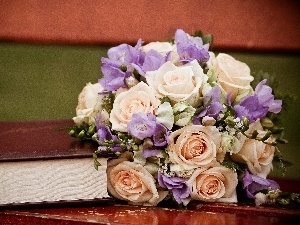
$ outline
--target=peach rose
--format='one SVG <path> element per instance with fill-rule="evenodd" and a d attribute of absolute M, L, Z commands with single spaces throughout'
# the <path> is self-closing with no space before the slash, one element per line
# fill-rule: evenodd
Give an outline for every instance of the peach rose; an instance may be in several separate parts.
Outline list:
<path fill-rule="evenodd" d="M 191 198 L 195 200 L 199 200 L 209 202 L 237 202 L 236 189 L 238 182 L 238 178 L 236 173 L 229 169 L 225 167 L 221 166 L 215 166 L 217 167 L 212 167 L 208 169 L 202 168 L 204 169 L 199 169 L 195 170 L 191 177 L 187 182 L 190 188 Z"/>
<path fill-rule="evenodd" d="M 200 97 L 201 89 L 203 85 L 208 79 L 207 75 L 204 74 L 202 69 L 196 60 L 193 61 L 182 66 L 176 66 L 169 61 L 163 64 L 158 70 L 154 71 L 148 71 L 145 76 L 148 83 L 150 87 L 154 89 L 158 98 L 163 98 L 164 96 L 168 96 L 172 102 L 172 104 L 182 101 L 187 101 L 192 107 L 198 106 L 201 102 Z"/>
<path fill-rule="evenodd" d="M 250 68 L 246 64 L 235 59 L 231 56 L 227 54 L 221 53 L 212 60 L 212 66 L 221 86 L 226 92 L 231 94 L 231 101 L 234 101 L 239 94 L 243 95 L 252 91 L 250 83 L 254 78 L 250 74 Z"/>
<path fill-rule="evenodd" d="M 128 201 L 135 204 L 147 204 L 155 206 L 162 200 L 166 197 L 167 192 L 158 192 L 156 186 L 154 177 L 140 164 L 133 162 L 128 161 L 124 161 L 116 165 L 112 165 L 108 164 L 107 175 L 108 173 L 108 191 L 115 197 L 119 199 Z"/>
<path fill-rule="evenodd" d="M 103 87 L 98 83 L 93 84 L 89 83 L 88 82 L 79 95 L 78 100 L 78 104 L 76 110 L 76 117 L 73 117 L 73 121 L 78 125 L 80 125 L 84 123 L 88 123 L 90 117 L 96 114 L 94 107 L 95 107 L 97 102 L 101 101 L 101 96 L 97 94 L 102 91 L 103 91 Z"/>
<path fill-rule="evenodd" d="M 275 147 L 254 139 L 246 139 L 241 149 L 238 153 L 230 155 L 234 161 L 246 164 L 251 173 L 261 177 L 266 178 L 272 168 L 272 163 L 275 151 Z M 260 120 L 255 121 L 257 122 L 251 124 L 249 130 L 246 132 L 251 133 L 255 130 L 259 131 L 258 139 L 264 136 L 266 132 L 263 129 L 260 123 Z M 270 137 L 267 141 L 272 142 L 274 138 Z"/>
<path fill-rule="evenodd" d="M 153 113 L 158 108 L 160 101 L 156 98 L 154 93 L 152 89 L 148 85 L 143 82 L 142 81 L 128 90 L 122 92 L 117 95 L 114 102 L 112 110 L 110 114 L 110 121 L 112 124 L 112 129 L 118 131 L 127 132 L 127 125 L 131 118 L 133 114 L 141 112 L 145 114 L 148 113 Z"/>
<path fill-rule="evenodd" d="M 170 143 L 167 148 L 167 153 L 169 154 L 170 160 L 174 165 L 172 168 L 176 171 L 184 170 L 188 170 L 202 166 L 208 167 L 211 163 L 216 161 L 217 151 L 220 146 L 221 136 L 217 128 L 213 126 L 191 125 L 182 128 L 171 133 L 169 137 Z"/>

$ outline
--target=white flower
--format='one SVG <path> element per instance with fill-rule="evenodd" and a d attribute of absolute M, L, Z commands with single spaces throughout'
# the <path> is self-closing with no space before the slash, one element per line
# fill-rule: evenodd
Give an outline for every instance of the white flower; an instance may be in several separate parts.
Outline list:
<path fill-rule="evenodd" d="M 99 107 L 95 108 L 95 106 L 99 106 L 99 102 L 100 104 L 103 96 L 97 94 L 102 91 L 103 91 L 103 87 L 98 83 L 93 84 L 89 83 L 88 82 L 79 95 L 78 100 L 78 104 L 76 110 L 76 117 L 73 117 L 73 121 L 78 125 L 89 122 L 90 117 L 95 116 L 97 112 L 101 110 Z"/>
<path fill-rule="evenodd" d="M 228 152 L 232 154 L 234 153 L 238 153 L 240 150 L 245 139 L 243 138 L 242 137 L 240 141 L 237 137 L 236 137 L 232 135 L 229 135 L 225 133 L 222 133 L 221 138 L 222 136 L 221 143 L 221 148 L 225 153 Z"/>
<path fill-rule="evenodd" d="M 213 62 L 215 59 L 216 58 L 214 52 L 209 51 L 209 59 L 206 63 L 207 67 L 209 68 L 213 67 Z"/>
<path fill-rule="evenodd" d="M 213 117 L 205 116 L 202 118 L 202 124 L 205 126 L 213 126 L 216 122 L 216 121 Z"/>
<path fill-rule="evenodd" d="M 161 66 L 158 70 L 154 71 L 148 71 L 145 76 L 149 86 L 155 90 L 157 97 L 160 99 L 167 95 L 170 99 L 172 104 L 182 101 L 186 101 L 194 107 L 199 105 L 201 102 L 201 89 L 204 83 L 207 81 L 208 77 L 204 74 L 202 69 L 196 60 L 182 66 L 176 66 L 172 63 L 168 61 Z"/>
<path fill-rule="evenodd" d="M 141 82 L 136 85 L 128 90 L 119 93 L 116 97 L 113 106 L 113 108 L 110 114 L 110 121 L 112 124 L 112 129 L 118 131 L 127 132 L 127 125 L 131 118 L 133 114 L 141 112 L 145 114 L 150 113 L 154 113 L 158 106 L 160 101 L 156 98 L 152 89 L 148 85 L 143 82 Z"/>
<path fill-rule="evenodd" d="M 255 205 L 257 206 L 262 205 L 266 203 L 268 199 L 266 195 L 260 192 L 259 191 L 256 195 L 255 193 Z"/>
<path fill-rule="evenodd" d="M 193 116 L 196 110 L 196 109 L 191 106 L 191 105 L 186 102 L 177 102 L 173 107 L 173 111 L 175 119 L 175 124 L 182 127 L 187 125 L 190 123 Z"/>
<path fill-rule="evenodd" d="M 171 104 L 168 102 L 164 102 L 163 104 L 159 105 L 159 106 L 156 112 L 156 117 L 157 121 L 165 126 L 170 130 L 172 129 L 174 123 L 174 119 L 173 110 Z"/>

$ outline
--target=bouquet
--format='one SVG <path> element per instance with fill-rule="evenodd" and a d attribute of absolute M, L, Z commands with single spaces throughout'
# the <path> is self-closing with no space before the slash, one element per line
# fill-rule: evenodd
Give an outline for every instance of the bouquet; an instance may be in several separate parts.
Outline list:
<path fill-rule="evenodd" d="M 98 143 L 98 150 L 93 154 L 95 169 L 99 166 L 97 155 L 101 152 L 114 152 L 116 156 L 108 162 L 107 176 L 109 193 L 116 198 L 130 203 L 156 206 L 161 200 L 169 200 L 185 206 L 192 200 L 212 202 L 237 203 L 242 194 L 255 201 L 257 205 L 283 201 L 278 183 L 266 178 L 272 168 L 272 162 L 276 154 L 281 155 L 276 144 L 286 142 L 282 137 L 282 129 L 277 126 L 276 119 L 282 108 L 282 100 L 276 99 L 274 92 L 265 79 L 256 82 L 256 86 L 251 86 L 254 80 L 247 65 L 224 53 L 215 54 L 211 51 L 212 43 L 212 36 L 196 32 L 194 36 L 186 33 L 181 29 L 177 29 L 173 40 L 164 42 L 153 42 L 146 44 L 140 39 L 135 46 L 124 44 L 110 48 L 107 53 L 108 57 L 103 57 L 101 69 L 103 76 L 94 84 L 88 83 L 80 93 L 74 121 L 75 125 L 70 131 L 70 135 L 85 140 L 90 139 Z"/>

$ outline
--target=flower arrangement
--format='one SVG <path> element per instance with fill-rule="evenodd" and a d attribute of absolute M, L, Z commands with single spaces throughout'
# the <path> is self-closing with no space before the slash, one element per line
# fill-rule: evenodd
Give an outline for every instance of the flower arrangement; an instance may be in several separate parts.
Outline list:
<path fill-rule="evenodd" d="M 192 36 L 178 29 L 173 40 L 168 42 L 154 42 L 144 45 L 140 38 L 135 46 L 124 44 L 108 49 L 108 58 L 103 57 L 101 69 L 103 76 L 96 84 L 87 83 L 80 94 L 74 121 L 76 125 L 70 130 L 70 135 L 84 140 L 89 139 L 97 142 L 99 146 L 94 155 L 95 169 L 99 166 L 97 155 L 101 152 L 114 152 L 117 157 L 109 161 L 107 172 L 109 193 L 116 198 L 133 204 L 156 205 L 163 200 L 172 200 L 179 204 L 187 205 L 191 200 L 232 203 L 238 202 L 239 194 L 244 192 L 247 198 L 255 200 L 258 205 L 283 201 L 278 184 L 266 178 L 272 168 L 272 162 L 275 154 L 281 155 L 276 144 L 286 142 L 282 137 L 282 129 L 277 127 L 275 119 L 282 109 L 282 100 L 276 99 L 274 92 L 265 79 L 261 80 L 254 88 L 250 85 L 254 79 L 247 65 L 224 53 L 215 54 L 211 51 L 212 35 L 203 36 L 201 32 L 197 32 Z M 242 192 L 236 192 L 241 185 Z M 298 195 L 293 198 L 299 199 Z"/>

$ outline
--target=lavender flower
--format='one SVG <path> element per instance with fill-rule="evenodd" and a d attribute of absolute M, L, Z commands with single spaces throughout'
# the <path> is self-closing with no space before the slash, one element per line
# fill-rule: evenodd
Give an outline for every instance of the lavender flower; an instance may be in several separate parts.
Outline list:
<path fill-rule="evenodd" d="M 243 187 L 246 191 L 247 197 L 250 198 L 255 198 L 255 193 L 259 191 L 266 190 L 275 190 L 280 188 L 278 184 L 273 180 L 267 179 L 254 175 L 250 174 L 247 169 L 241 176 Z"/>
<path fill-rule="evenodd" d="M 152 137 L 155 131 L 156 125 L 156 118 L 153 114 L 149 113 L 146 115 L 142 113 L 136 113 L 132 115 L 131 120 L 127 125 L 128 131 L 130 135 L 139 139 L 142 140 L 148 137 Z"/>
<path fill-rule="evenodd" d="M 189 188 L 186 183 L 186 179 L 185 178 L 177 177 L 169 177 L 159 172 L 158 175 L 158 182 L 161 187 L 166 188 L 170 190 L 172 190 L 173 195 L 175 199 L 178 204 L 182 203 L 182 199 L 186 198 L 189 196 L 190 192 Z"/>
<path fill-rule="evenodd" d="M 205 63 L 209 60 L 209 55 L 208 51 L 209 47 L 209 44 L 207 44 L 203 45 L 203 40 L 199 37 L 192 37 L 180 29 L 178 29 L 175 34 L 175 42 L 177 47 L 177 51 L 179 55 L 182 62 L 187 63 L 196 59 L 199 63 L 203 65 Z"/>

